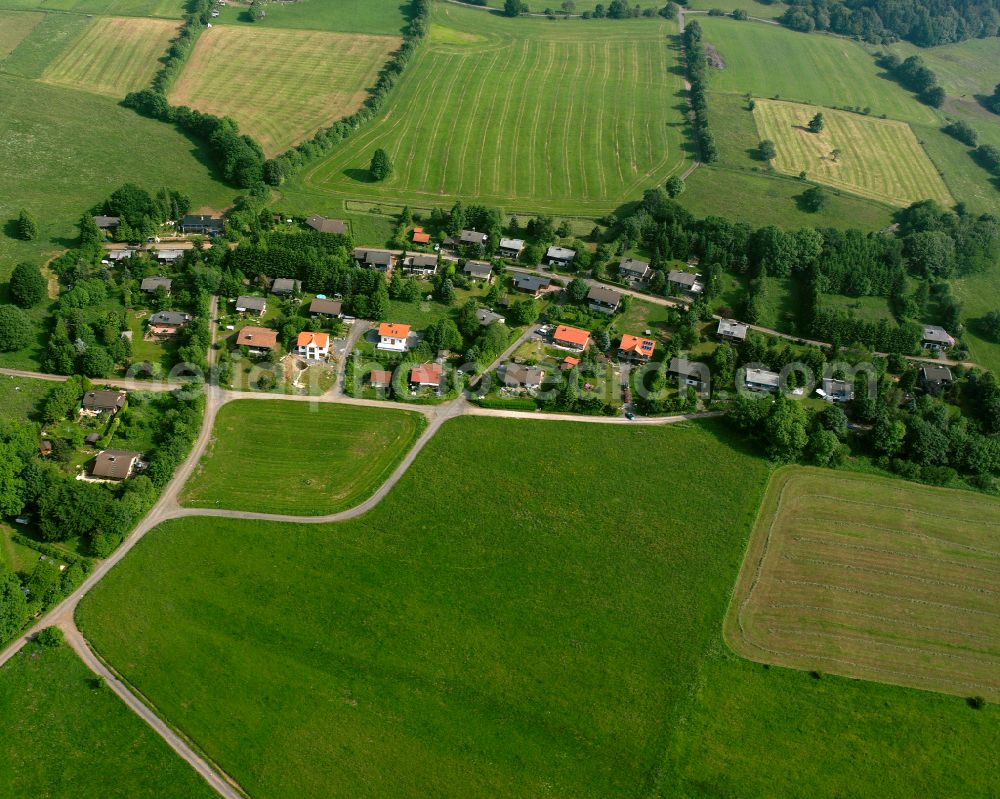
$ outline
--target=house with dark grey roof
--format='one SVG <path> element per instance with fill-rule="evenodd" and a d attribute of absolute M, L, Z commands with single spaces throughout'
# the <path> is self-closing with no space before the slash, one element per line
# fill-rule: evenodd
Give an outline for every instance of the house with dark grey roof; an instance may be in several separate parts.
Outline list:
<path fill-rule="evenodd" d="M 127 392 L 119 390 L 93 390 L 85 393 L 81 405 L 81 415 L 90 416 L 95 416 L 105 413 L 113 416 L 125 406 L 127 399 Z"/>
<path fill-rule="evenodd" d="M 177 248 L 161 248 L 156 250 L 155 254 L 158 262 L 164 264 L 168 264 L 173 263 L 179 260 L 183 257 L 185 250 Z"/>
<path fill-rule="evenodd" d="M 138 250 L 131 248 L 117 248 L 115 249 L 109 250 L 105 253 L 104 258 L 109 261 L 116 262 L 131 258 Z"/>
<path fill-rule="evenodd" d="M 744 384 L 747 389 L 755 391 L 760 391 L 772 393 L 777 392 L 780 387 L 780 374 L 766 370 L 755 368 L 746 368 L 745 373 Z"/>
<path fill-rule="evenodd" d="M 546 252 L 545 261 L 548 265 L 552 266 L 565 268 L 569 266 L 575 258 L 576 254 L 575 250 L 559 246 L 550 246 Z"/>
<path fill-rule="evenodd" d="M 235 305 L 235 309 L 237 313 L 245 313 L 259 316 L 266 313 L 267 303 L 265 298 L 253 296 L 242 295 L 237 298 Z"/>
<path fill-rule="evenodd" d="M 132 476 L 141 457 L 140 453 L 125 450 L 109 449 L 98 453 L 90 474 L 95 478 L 109 480 L 125 480 Z"/>
<path fill-rule="evenodd" d="M 363 248 L 355 248 L 353 252 L 353 258 L 360 267 L 375 269 L 384 272 L 391 270 L 395 262 L 394 256 L 389 251 Z"/>
<path fill-rule="evenodd" d="M 621 277 L 627 281 L 642 281 L 646 280 L 651 271 L 650 265 L 646 262 L 628 257 L 622 259 L 619 265 L 619 273 Z"/>
<path fill-rule="evenodd" d="M 716 336 L 721 340 L 728 341 L 739 344 L 745 342 L 749 329 L 748 325 L 734 320 L 726 319 L 719 320 Z"/>
<path fill-rule="evenodd" d="M 506 258 L 515 260 L 519 259 L 525 248 L 525 241 L 518 239 L 502 238 L 498 246 L 497 255 L 502 258 Z"/>
<path fill-rule="evenodd" d="M 823 398 L 831 402 L 848 402 L 854 399 L 855 395 L 854 385 L 850 381 L 827 378 L 823 378 L 821 390 Z"/>
<path fill-rule="evenodd" d="M 514 363 L 508 363 L 503 366 L 502 381 L 507 388 L 520 388 L 532 390 L 540 387 L 545 374 L 542 369 Z"/>
<path fill-rule="evenodd" d="M 310 304 L 308 311 L 313 318 L 339 318 L 342 314 L 342 301 L 338 300 L 331 300 L 323 298 L 316 298 Z"/>
<path fill-rule="evenodd" d="M 116 216 L 96 215 L 93 220 L 97 227 L 102 230 L 109 230 L 117 227 L 120 223 L 120 218 Z"/>
<path fill-rule="evenodd" d="M 936 364 L 924 364 L 920 370 L 920 383 L 925 390 L 931 394 L 939 393 L 953 382 L 953 374 L 948 366 Z"/>
<path fill-rule="evenodd" d="M 955 340 L 944 328 L 937 326 L 932 326 L 928 325 L 923 327 L 922 338 L 922 346 L 929 349 L 936 350 L 947 349 L 955 345 Z"/>
<path fill-rule="evenodd" d="M 213 236 L 221 234 L 224 228 L 224 222 L 223 218 L 210 215 L 186 215 L 183 218 L 179 227 L 182 233 L 189 234 L 203 234 Z"/>
<path fill-rule="evenodd" d="M 699 275 L 694 273 L 677 270 L 671 270 L 668 275 L 668 285 L 671 289 L 675 289 L 687 294 L 693 295 L 702 293 L 703 289 L 703 285 L 698 280 Z"/>
<path fill-rule="evenodd" d="M 513 287 L 520 292 L 530 294 L 536 298 L 547 291 L 551 284 L 551 278 L 530 274 L 516 274 L 513 279 Z"/>
<path fill-rule="evenodd" d="M 700 394 L 705 394 L 709 390 L 710 382 L 710 372 L 705 364 L 689 361 L 685 358 L 675 357 L 669 362 L 667 373 L 669 377 L 695 389 Z"/>
<path fill-rule="evenodd" d="M 154 293 L 162 286 L 168 294 L 171 292 L 172 280 L 168 278 L 160 276 L 155 277 L 148 277 L 143 279 L 140 284 L 140 291 L 147 293 Z"/>
<path fill-rule="evenodd" d="M 175 336 L 180 330 L 191 322 L 193 318 L 189 313 L 174 311 L 163 311 L 152 314 L 149 318 L 148 323 L 149 332 L 153 337 L 166 338 Z"/>
<path fill-rule="evenodd" d="M 488 239 L 488 237 L 485 233 L 481 233 L 474 230 L 462 230 L 457 242 L 461 245 L 474 245 L 485 246 Z"/>
<path fill-rule="evenodd" d="M 301 292 L 301 281 L 287 278 L 277 278 L 272 283 L 271 288 L 271 292 L 276 295 L 283 296 L 290 296 Z"/>
<path fill-rule="evenodd" d="M 435 254 L 416 254 L 404 260 L 402 269 L 406 273 L 424 276 L 431 276 L 436 273 L 438 266 L 438 256 Z"/>
<path fill-rule="evenodd" d="M 621 304 L 621 299 L 622 295 L 618 292 L 603 286 L 592 286 L 587 295 L 587 301 L 591 310 L 607 314 L 612 314 L 616 312 Z"/>
<path fill-rule="evenodd" d="M 343 235 L 347 233 L 347 226 L 344 221 L 335 219 L 330 219 L 320 215 L 312 215 L 305 220 L 305 224 L 318 232 Z"/>
<path fill-rule="evenodd" d="M 504 324 L 506 320 L 503 316 L 499 315 L 488 309 L 481 308 L 476 311 L 476 315 L 481 327 L 486 327 L 494 323 Z"/>
<path fill-rule="evenodd" d="M 466 262 L 462 269 L 463 273 L 473 281 L 489 283 L 493 281 L 492 264 L 486 261 L 471 260 Z"/>

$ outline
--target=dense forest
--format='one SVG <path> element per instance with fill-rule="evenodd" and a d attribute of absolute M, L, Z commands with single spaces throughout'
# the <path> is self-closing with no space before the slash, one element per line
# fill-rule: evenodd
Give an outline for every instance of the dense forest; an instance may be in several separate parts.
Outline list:
<path fill-rule="evenodd" d="M 962 41 L 971 38 L 985 38 L 998 35 L 1000 31 L 1000 0 L 850 0 L 844 3 L 833 0 L 793 0 L 781 18 L 782 23 L 796 30 L 805 31 L 821 30 L 860 38 L 873 43 L 887 43 L 900 39 L 925 47 Z"/>

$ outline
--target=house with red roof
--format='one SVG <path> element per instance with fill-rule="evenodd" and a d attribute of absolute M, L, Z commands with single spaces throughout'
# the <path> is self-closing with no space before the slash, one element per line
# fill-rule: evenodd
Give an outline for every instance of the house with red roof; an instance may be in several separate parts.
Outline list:
<path fill-rule="evenodd" d="M 329 333 L 323 332 L 310 332 L 306 331 L 300 333 L 297 340 L 297 354 L 311 360 L 324 360 L 328 358 L 329 354 L 330 337 Z"/>
<path fill-rule="evenodd" d="M 628 334 L 623 334 L 618 352 L 618 356 L 620 360 L 629 360 L 641 362 L 648 362 L 652 356 L 655 349 L 655 343 L 653 340 Z"/>
<path fill-rule="evenodd" d="M 557 346 L 564 347 L 570 349 L 582 351 L 586 349 L 590 342 L 590 332 L 581 329 L 565 325 L 559 325 L 553 334 L 553 343 Z"/>
<path fill-rule="evenodd" d="M 443 366 L 441 363 L 434 362 L 426 364 L 421 364 L 411 369 L 409 378 L 409 382 L 412 387 L 424 388 L 428 387 L 435 388 L 439 388 L 442 380 L 443 372 Z"/>

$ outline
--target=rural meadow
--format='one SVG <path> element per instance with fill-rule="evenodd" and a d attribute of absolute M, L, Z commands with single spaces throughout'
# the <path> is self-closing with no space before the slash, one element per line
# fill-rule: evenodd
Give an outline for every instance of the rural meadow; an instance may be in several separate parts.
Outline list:
<path fill-rule="evenodd" d="M 324 799 L 369 797 L 733 799 L 998 797 L 1000 734 L 1000 22 L 996 0 L 823 0 L 566 0 L 0 0 L 0 568 L 0 799 Z"/>

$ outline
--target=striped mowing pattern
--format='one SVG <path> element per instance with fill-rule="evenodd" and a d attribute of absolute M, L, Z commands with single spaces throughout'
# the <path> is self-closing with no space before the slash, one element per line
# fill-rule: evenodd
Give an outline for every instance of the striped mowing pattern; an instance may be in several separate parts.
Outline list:
<path fill-rule="evenodd" d="M 893 205 L 904 206 L 923 199 L 933 199 L 946 206 L 955 203 L 941 177 L 906 123 L 783 101 L 758 100 L 753 112 L 761 139 L 773 140 L 778 151 L 772 165 L 779 171 L 793 176 L 805 171 L 810 180 Z M 822 112 L 825 122 L 824 130 L 816 135 L 805 128 L 817 112 Z"/>
<path fill-rule="evenodd" d="M 44 82 L 121 98 L 129 92 L 147 87 L 160 64 L 159 60 L 167 50 L 170 41 L 178 31 L 179 23 L 174 21 L 134 18 L 96 17 L 81 37 L 49 65 L 41 77 Z"/>

